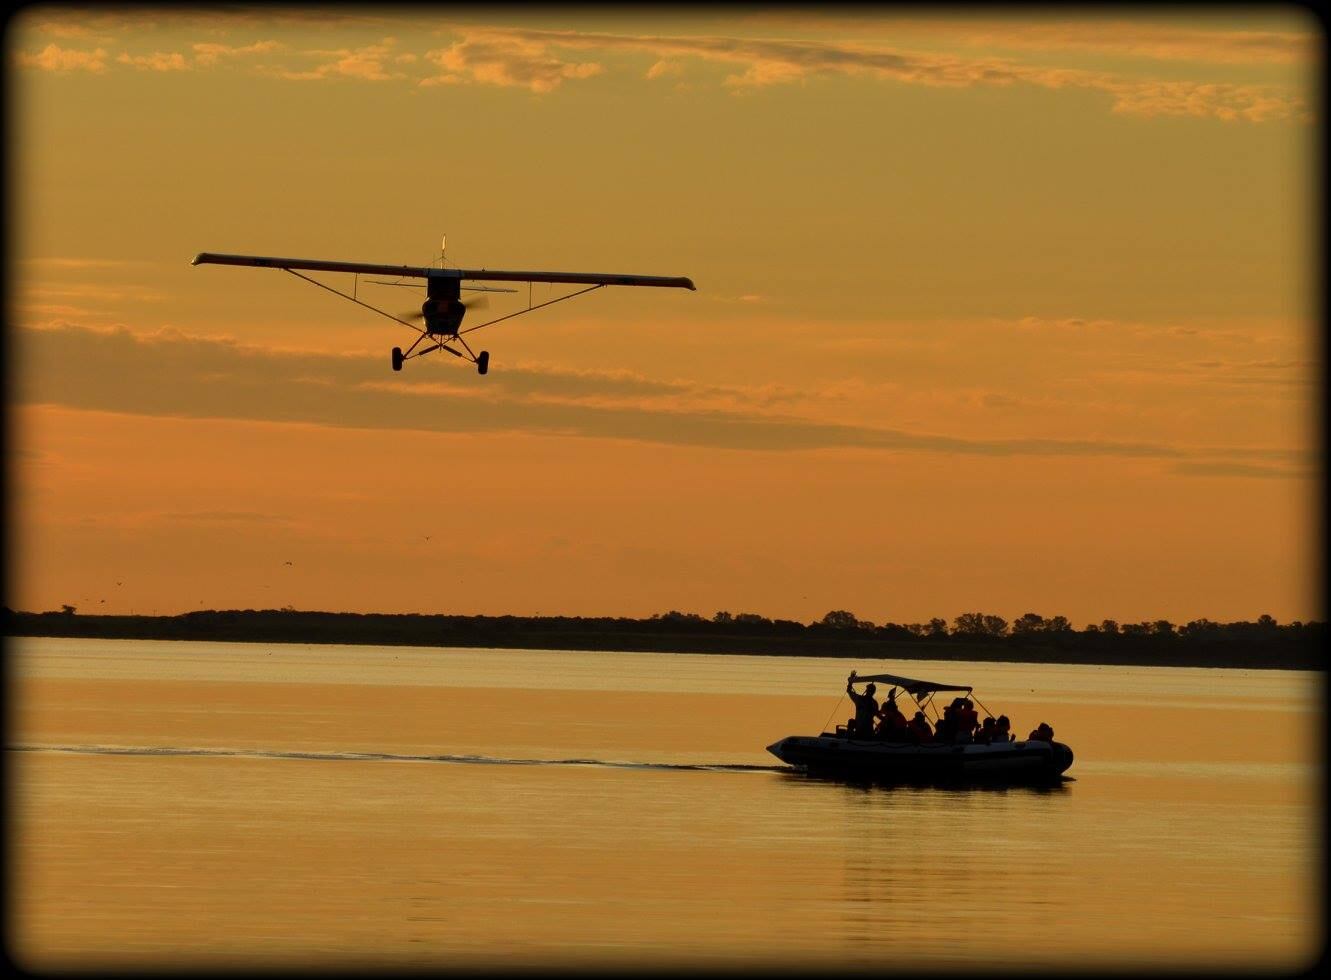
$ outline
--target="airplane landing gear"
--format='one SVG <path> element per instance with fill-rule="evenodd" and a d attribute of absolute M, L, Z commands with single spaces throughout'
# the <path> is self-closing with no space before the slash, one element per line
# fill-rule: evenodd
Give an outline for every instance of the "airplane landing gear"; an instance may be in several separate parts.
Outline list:
<path fill-rule="evenodd" d="M 483 375 L 487 374 L 488 371 L 489 351 L 481 351 L 476 360 L 478 374 Z"/>
<path fill-rule="evenodd" d="M 394 347 L 391 352 L 391 356 L 392 370 L 401 372 L 404 359 L 403 353 L 400 347 Z"/>

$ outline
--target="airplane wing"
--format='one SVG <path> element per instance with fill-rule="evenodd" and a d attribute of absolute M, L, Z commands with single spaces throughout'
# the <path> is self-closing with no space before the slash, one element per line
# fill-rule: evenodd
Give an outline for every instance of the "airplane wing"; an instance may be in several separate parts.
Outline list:
<path fill-rule="evenodd" d="M 696 289 L 692 280 L 686 277 L 673 277 L 609 274 L 449 269 L 369 263 L 359 263 L 203 252 L 196 255 L 190 264 L 219 264 L 316 271 L 360 273 L 429 279 L 435 277 L 479 281 L 538 282 L 571 284 L 673 287 Z"/>
<path fill-rule="evenodd" d="M 429 267 L 417 267 L 386 264 L 358 263 L 290 258 L 243 255 L 204 252 L 196 255 L 190 265 L 213 264 L 248 266 L 315 271 L 359 273 L 425 278 L 450 270 L 441 270 Z"/>
<path fill-rule="evenodd" d="M 570 284 L 672 287 L 695 289 L 692 280 L 686 277 L 671 277 L 613 274 L 573 273 L 482 270 L 443 270 L 447 272 L 456 272 L 462 280 L 536 282 Z"/>

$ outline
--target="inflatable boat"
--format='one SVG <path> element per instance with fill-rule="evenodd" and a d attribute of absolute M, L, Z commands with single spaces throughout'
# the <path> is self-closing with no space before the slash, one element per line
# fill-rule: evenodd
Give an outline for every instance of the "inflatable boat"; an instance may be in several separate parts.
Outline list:
<path fill-rule="evenodd" d="M 850 724 L 814 736 L 792 735 L 767 746 L 767 751 L 783 762 L 812 774 L 890 782 L 921 782 L 992 781 L 1016 783 L 1057 781 L 1073 763 L 1073 752 L 1067 745 L 1049 739 L 979 741 L 960 734 L 943 740 L 860 734 Z M 973 687 L 940 684 L 887 674 L 859 677 L 852 673 L 849 683 L 872 682 L 891 684 L 913 697 L 922 711 L 930 707 L 934 695 L 941 691 L 963 691 L 970 695 Z"/>

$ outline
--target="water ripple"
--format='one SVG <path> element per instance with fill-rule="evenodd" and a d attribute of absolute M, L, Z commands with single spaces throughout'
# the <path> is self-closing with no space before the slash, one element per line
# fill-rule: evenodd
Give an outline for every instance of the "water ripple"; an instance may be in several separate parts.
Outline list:
<path fill-rule="evenodd" d="M 160 746 L 64 745 L 19 745 L 6 746 L 8 751 L 106 755 L 151 756 L 199 756 L 320 761 L 374 761 L 493 765 L 574 766 L 656 770 L 736 772 L 771 772 L 789 770 L 787 766 L 731 763 L 714 763 L 700 764 L 620 761 L 592 759 L 523 759 L 451 754 L 426 755 L 377 752 L 352 752 L 240 749 Z"/>

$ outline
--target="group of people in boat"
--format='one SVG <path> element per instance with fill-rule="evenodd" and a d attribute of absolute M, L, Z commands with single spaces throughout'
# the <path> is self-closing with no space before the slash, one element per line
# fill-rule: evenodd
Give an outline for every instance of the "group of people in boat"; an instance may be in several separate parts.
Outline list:
<path fill-rule="evenodd" d="M 1005 743 L 1015 740 L 1008 717 L 1004 715 L 979 719 L 972 698 L 956 697 L 945 708 L 936 725 L 931 725 L 922 710 L 918 710 L 908 719 L 896 703 L 897 688 L 893 686 L 881 708 L 875 697 L 876 685 L 870 681 L 862 694 L 854 690 L 854 675 L 847 683 L 846 692 L 855 704 L 855 717 L 847 722 L 847 731 L 852 737 L 873 738 L 917 744 L 937 744 L 971 743 L 980 744 Z M 1053 741 L 1053 729 L 1042 721 L 1028 736 L 1028 740 Z"/>

